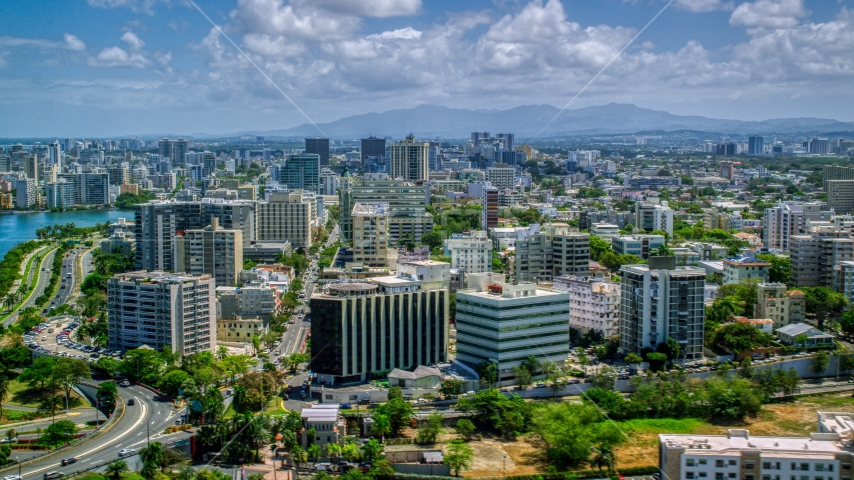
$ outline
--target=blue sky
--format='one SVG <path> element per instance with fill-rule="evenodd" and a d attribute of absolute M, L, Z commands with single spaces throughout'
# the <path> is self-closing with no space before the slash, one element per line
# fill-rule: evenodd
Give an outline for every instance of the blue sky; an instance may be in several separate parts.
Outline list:
<path fill-rule="evenodd" d="M 676 0 L 622 54 L 618 53 L 667 2 L 658 0 L 195 0 L 197 5 L 305 112 L 304 116 L 186 0 L 27 0 L 1 6 L 0 45 L 0 136 L 114 137 L 119 135 L 218 133 L 283 129 L 311 120 L 324 122 L 355 114 L 431 103 L 450 107 L 503 109 L 531 103 L 562 106 L 611 60 L 617 58 L 570 108 L 618 102 L 673 112 L 723 118 L 758 119 L 805 116 L 853 120 L 854 91 L 850 90 L 854 69 L 854 0 Z"/>

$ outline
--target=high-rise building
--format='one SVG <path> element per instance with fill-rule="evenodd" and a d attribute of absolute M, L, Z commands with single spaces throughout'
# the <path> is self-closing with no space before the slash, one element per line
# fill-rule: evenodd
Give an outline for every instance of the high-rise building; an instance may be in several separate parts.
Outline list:
<path fill-rule="evenodd" d="M 295 190 L 300 189 L 315 193 L 319 191 L 320 175 L 320 171 L 322 163 L 321 158 L 318 154 L 301 154 L 297 155 L 289 155 L 279 173 L 279 182 L 286 185 L 291 190 Z"/>
<path fill-rule="evenodd" d="M 499 211 L 500 202 L 499 199 L 499 190 L 494 187 L 487 187 L 483 189 L 481 199 L 481 226 L 482 230 L 486 231 L 490 228 L 498 227 Z"/>
<path fill-rule="evenodd" d="M 319 182 L 320 184 L 319 193 L 322 195 L 337 195 L 340 184 L 340 176 L 332 170 L 327 168 L 321 169 Z"/>
<path fill-rule="evenodd" d="M 73 185 L 75 196 L 75 203 L 79 205 L 108 205 L 111 203 L 110 198 L 110 185 L 108 173 L 70 173 L 57 175 L 57 181 L 64 181 Z"/>
<path fill-rule="evenodd" d="M 481 141 L 486 141 L 491 138 L 490 133 L 488 132 L 471 132 L 471 140 L 474 147 L 476 148 L 480 146 Z"/>
<path fill-rule="evenodd" d="M 553 278 L 566 275 L 586 276 L 589 272 L 589 234 L 569 232 L 569 227 L 548 225 L 541 230 L 534 230 L 525 239 L 516 239 L 516 252 L 514 266 L 514 280 L 519 281 L 542 282 L 552 282 Z"/>
<path fill-rule="evenodd" d="M 231 201 L 207 198 L 200 201 L 152 201 L 135 206 L 134 232 L 136 256 L 136 267 L 143 270 L 175 271 L 174 242 L 178 232 L 195 229 L 201 229 L 212 224 L 214 216 L 219 219 L 219 225 L 225 229 L 242 229 L 242 241 L 247 244 L 255 242 L 257 237 L 255 212 L 256 202 L 243 200 Z"/>
<path fill-rule="evenodd" d="M 665 232 L 672 237 L 673 236 L 674 214 L 673 210 L 669 208 L 668 202 L 664 201 L 659 204 L 655 204 L 643 202 L 637 202 L 635 205 L 635 227 L 643 230 L 649 232 L 660 230 Z"/>
<path fill-rule="evenodd" d="M 330 141 L 328 138 L 314 137 L 305 139 L 305 153 L 318 155 L 319 159 L 319 166 L 330 166 Z"/>
<path fill-rule="evenodd" d="M 750 136 L 748 142 L 748 155 L 764 155 L 764 138 L 761 136 Z"/>
<path fill-rule="evenodd" d="M 394 179 L 401 179 L 407 181 L 429 180 L 429 143 L 425 142 L 415 142 L 414 136 L 410 135 L 403 141 L 392 143 L 390 147 L 389 157 L 390 171 L 390 177 Z"/>
<path fill-rule="evenodd" d="M 242 230 L 220 229 L 218 217 L 213 217 L 211 225 L 201 229 L 191 229 L 177 235 L 174 244 L 175 271 L 196 275 L 207 274 L 213 276 L 218 286 L 228 286 L 238 282 L 238 274 L 243 268 L 243 251 Z"/>
<path fill-rule="evenodd" d="M 347 176 L 341 177 L 341 183 L 338 194 L 340 212 L 351 212 L 356 203 L 389 203 L 389 242 L 394 245 L 408 233 L 414 243 L 419 244 L 423 234 L 431 231 L 433 227 L 433 216 L 424 209 L 429 203 L 430 192 L 429 184 L 420 185 L 410 182 L 389 179 L 388 174 L 366 174 L 365 178 L 357 180 Z M 339 234 L 344 241 L 351 241 L 353 233 L 352 217 L 348 215 L 339 215 Z"/>
<path fill-rule="evenodd" d="M 69 208 L 74 206 L 76 197 L 73 184 L 63 181 L 61 182 L 53 182 L 45 184 L 45 190 L 47 206 L 50 208 Z"/>
<path fill-rule="evenodd" d="M 854 180 L 854 167 L 848 167 L 836 165 L 832 165 L 823 167 L 823 179 L 825 192 L 828 190 L 827 182 L 831 180 Z"/>
<path fill-rule="evenodd" d="M 569 320 L 570 328 L 574 328 L 582 334 L 595 333 L 605 339 L 619 335 L 621 286 L 619 283 L 614 283 L 602 278 L 596 278 L 581 276 L 564 275 L 554 278 L 553 290 L 569 292 L 569 302 L 571 306 Z"/>
<path fill-rule="evenodd" d="M 369 380 L 375 374 L 396 368 L 411 370 L 420 365 L 428 365 L 447 361 L 449 303 L 449 290 L 435 282 L 424 282 L 405 277 L 380 277 L 369 279 L 369 283 L 332 283 L 313 293 L 310 300 L 312 315 L 312 350 L 323 354 L 313 355 L 309 367 L 326 385 Z"/>
<path fill-rule="evenodd" d="M 648 265 L 625 265 L 620 269 L 621 285 L 620 335 L 621 349 L 624 353 L 641 354 L 645 348 L 655 348 L 673 337 L 679 344 L 686 360 L 695 360 L 703 358 L 704 318 L 705 313 L 704 292 L 706 274 L 704 269 L 693 267 L 676 267 L 676 257 L 651 257 Z"/>
<path fill-rule="evenodd" d="M 499 382 L 514 379 L 513 369 L 532 356 L 542 363 L 547 362 L 558 364 L 566 361 L 569 351 L 569 321 L 570 306 L 569 293 L 540 289 L 533 283 L 522 282 L 518 283 L 497 283 L 486 285 L 481 288 L 458 290 L 456 306 L 457 348 L 456 359 L 473 368 L 483 363 L 496 363 Z"/>
<path fill-rule="evenodd" d="M 161 157 L 170 159 L 173 164 L 185 164 L 185 154 L 189 151 L 188 146 L 188 141 L 180 137 L 176 140 L 170 140 L 164 137 L 162 140 L 158 141 L 158 152 Z"/>
<path fill-rule="evenodd" d="M 353 218 L 353 262 L 360 262 L 367 267 L 388 267 L 388 203 L 382 203 L 368 204 L 364 203 L 356 203 L 351 213 Z"/>
<path fill-rule="evenodd" d="M 500 190 L 512 190 L 516 183 L 516 171 L 513 167 L 497 166 L 489 167 L 486 170 L 486 180 L 490 182 L 492 186 Z"/>
<path fill-rule="evenodd" d="M 738 152 L 738 145 L 735 143 L 725 143 L 716 145 L 716 155 L 731 156 L 735 156 Z"/>
<path fill-rule="evenodd" d="M 28 179 L 32 179 L 38 184 L 40 177 L 39 179 L 40 164 L 38 155 L 35 155 L 26 157 L 25 162 L 25 173 Z"/>
<path fill-rule="evenodd" d="M 512 152 L 515 149 L 514 134 L 510 133 L 505 134 L 497 133 L 495 138 L 502 143 L 504 150 Z"/>
<path fill-rule="evenodd" d="M 854 180 L 828 180 L 824 182 L 827 196 L 827 208 L 833 210 L 838 214 L 850 214 L 854 208 Z"/>
<path fill-rule="evenodd" d="M 67 153 L 68 152 L 75 148 L 75 140 L 72 138 L 66 138 L 64 142 L 64 149 Z"/>
<path fill-rule="evenodd" d="M 491 271 L 491 258 L 493 246 L 485 231 L 475 231 L 461 234 L 453 234 L 451 238 L 444 240 L 444 255 L 451 257 L 451 268 L 463 270 L 468 273 L 481 273 Z"/>
<path fill-rule="evenodd" d="M 811 235 L 794 235 L 790 237 L 789 245 L 791 268 L 791 277 L 788 282 L 798 287 L 832 286 L 834 267 L 842 262 L 849 261 L 854 261 L 854 239 L 847 237 L 838 238 L 832 237 L 824 237 L 817 234 Z"/>
<path fill-rule="evenodd" d="M 765 247 L 789 251 L 789 243 L 791 236 L 800 234 L 808 221 L 825 220 L 830 220 L 834 213 L 827 210 L 825 204 L 820 202 L 810 203 L 781 202 L 777 206 L 765 209 L 763 227 L 763 238 Z"/>
<path fill-rule="evenodd" d="M 361 159 L 364 160 L 369 157 L 382 157 L 385 155 L 386 147 L 386 138 L 379 138 L 372 136 L 370 137 L 361 139 Z"/>
<path fill-rule="evenodd" d="M 29 209 L 38 203 L 39 199 L 35 180 L 31 179 L 20 179 L 15 181 L 16 199 L 15 204 L 16 208 L 23 209 Z"/>
<path fill-rule="evenodd" d="M 175 353 L 184 356 L 199 352 L 212 351 L 216 348 L 216 322 L 215 281 L 211 275 L 194 276 L 153 271 L 119 274 L 109 279 L 107 285 L 107 309 L 109 325 L 109 349 L 124 352 L 144 345 L 158 351 L 167 346 Z"/>
<path fill-rule="evenodd" d="M 268 201 L 258 201 L 257 206 L 257 237 L 259 242 L 290 242 L 293 248 L 310 248 L 312 243 L 311 226 L 313 217 L 311 202 L 307 200 L 302 192 L 280 192 L 270 193 Z"/>
<path fill-rule="evenodd" d="M 830 152 L 830 141 L 825 138 L 821 139 L 817 138 L 813 138 L 809 143 L 809 154 L 826 155 Z"/>

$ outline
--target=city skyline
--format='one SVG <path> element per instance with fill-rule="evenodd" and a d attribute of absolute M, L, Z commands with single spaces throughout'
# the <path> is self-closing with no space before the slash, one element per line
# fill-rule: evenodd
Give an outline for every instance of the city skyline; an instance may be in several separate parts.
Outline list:
<path fill-rule="evenodd" d="M 548 104 L 562 107 L 602 70 L 570 109 L 619 102 L 685 115 L 754 120 L 784 117 L 815 117 L 854 120 L 845 107 L 851 94 L 845 88 L 854 73 L 851 1 L 802 0 L 675 0 L 645 31 L 641 29 L 669 3 L 663 0 L 583 2 L 568 0 L 499 1 L 477 0 L 460 5 L 445 1 L 398 0 L 340 1 L 228 0 L 192 3 L 187 0 L 89 0 L 66 5 L 35 1 L 8 8 L 5 34 L 0 37 L 0 85 L 7 114 L 0 125 L 6 136 L 106 136 L 139 133 L 175 132 L 219 134 L 242 131 L 287 129 L 308 122 L 330 122 L 346 116 L 430 104 L 473 109 L 507 109 L 523 105 Z M 200 12 L 209 17 L 259 66 L 257 71 Z M 296 109 L 281 93 L 285 93 L 305 114 Z"/>

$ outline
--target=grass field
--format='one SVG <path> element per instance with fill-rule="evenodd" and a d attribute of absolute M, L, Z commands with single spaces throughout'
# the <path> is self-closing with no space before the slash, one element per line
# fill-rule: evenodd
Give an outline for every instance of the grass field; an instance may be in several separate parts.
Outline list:
<path fill-rule="evenodd" d="M 19 382 L 15 378 L 9 381 L 9 396 L 6 404 L 26 407 L 39 408 L 44 398 L 44 393 L 28 389 L 27 384 Z M 69 400 L 69 404 L 72 409 L 79 408 L 87 408 L 91 406 L 88 401 L 72 390 Z M 65 394 L 62 390 L 56 394 Z"/>

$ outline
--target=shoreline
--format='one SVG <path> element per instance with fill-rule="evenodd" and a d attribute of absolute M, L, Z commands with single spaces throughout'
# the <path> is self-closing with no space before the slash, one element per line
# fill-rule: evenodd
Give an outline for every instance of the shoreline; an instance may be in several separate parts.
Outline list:
<path fill-rule="evenodd" d="M 82 212 L 93 211 L 119 211 L 121 210 L 114 206 L 108 207 L 101 207 L 81 209 L 73 209 L 60 211 L 40 210 L 33 211 L 31 210 L 4 210 L 0 211 L 0 214 L 4 215 L 8 215 L 50 213 Z"/>

